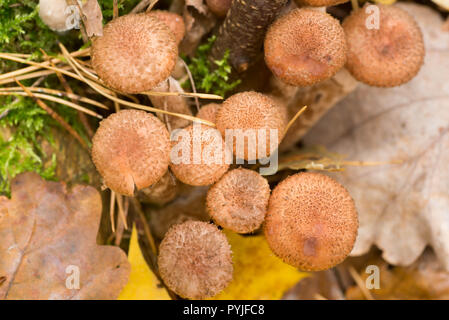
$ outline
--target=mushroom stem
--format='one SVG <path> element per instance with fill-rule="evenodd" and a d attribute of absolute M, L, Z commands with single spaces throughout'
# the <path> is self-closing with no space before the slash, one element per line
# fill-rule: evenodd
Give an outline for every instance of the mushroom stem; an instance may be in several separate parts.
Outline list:
<path fill-rule="evenodd" d="M 46 104 L 32 93 L 32 92 L 21 83 L 18 81 L 16 81 L 19 86 L 21 86 L 25 93 L 31 98 L 44 110 L 55 120 L 63 127 L 79 142 L 81 146 L 87 150 L 89 150 L 89 148 L 87 144 L 75 130 L 58 114 Z"/>
<path fill-rule="evenodd" d="M 359 10 L 359 7 L 358 0 L 351 0 L 352 8 L 354 11 Z"/>

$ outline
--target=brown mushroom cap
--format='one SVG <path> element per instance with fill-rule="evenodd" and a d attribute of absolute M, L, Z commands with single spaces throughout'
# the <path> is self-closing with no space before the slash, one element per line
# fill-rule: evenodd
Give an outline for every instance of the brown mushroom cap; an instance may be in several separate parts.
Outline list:
<path fill-rule="evenodd" d="M 299 173 L 285 179 L 274 189 L 270 198 L 264 228 L 266 238 L 273 252 L 285 262 L 306 271 L 315 271 L 328 269 L 342 262 L 352 250 L 357 235 L 358 223 L 357 214 L 354 202 L 346 189 L 334 179 L 319 173 Z"/>
<path fill-rule="evenodd" d="M 251 154 L 258 156 L 259 152 L 258 145 L 258 129 L 266 129 L 266 151 L 267 155 L 275 151 L 270 149 L 270 128 L 278 131 L 278 137 L 277 146 L 282 139 L 287 123 L 287 111 L 285 107 L 275 102 L 272 98 L 260 93 L 251 91 L 236 94 L 228 98 L 221 106 L 216 117 L 216 125 L 223 137 L 226 137 L 226 129 L 241 129 L 243 133 L 247 130 L 253 130 L 256 137 L 256 143 L 254 144 L 245 141 L 243 152 L 239 152 L 237 148 L 237 141 L 234 140 L 233 151 L 237 158 L 249 160 L 254 160 L 256 157 L 250 157 Z"/>
<path fill-rule="evenodd" d="M 123 110 L 111 115 L 106 119 L 102 121 L 93 139 L 92 158 L 97 169 L 103 178 L 105 185 L 117 193 L 133 197 L 135 186 L 138 190 L 148 187 L 156 182 L 164 175 L 168 168 L 170 155 L 170 145 L 169 134 L 163 123 L 153 115 L 143 111 L 133 110 Z"/>
<path fill-rule="evenodd" d="M 182 17 L 175 13 L 163 10 L 153 10 L 147 14 L 156 18 L 165 23 L 174 34 L 178 45 L 184 37 L 185 33 L 185 24 Z"/>
<path fill-rule="evenodd" d="M 180 131 L 180 135 L 176 137 L 172 143 L 172 151 L 170 168 L 175 176 L 181 181 L 186 184 L 196 186 L 203 186 L 212 184 L 219 180 L 226 172 L 229 168 L 230 164 L 226 159 L 227 154 L 225 144 L 219 132 L 215 129 L 205 125 L 195 124 L 187 127 Z M 175 163 L 176 158 L 182 160 Z M 194 126 L 198 129 L 194 132 Z"/>
<path fill-rule="evenodd" d="M 394 6 L 378 5 L 380 11 L 379 29 L 368 29 L 366 25 L 369 15 L 364 8 L 354 12 L 344 20 L 343 27 L 346 34 L 348 45 L 348 59 L 346 67 L 356 79 L 372 86 L 391 87 L 405 83 L 412 79 L 419 71 L 424 61 L 425 49 L 421 30 L 412 16 L 402 9 Z"/>
<path fill-rule="evenodd" d="M 178 55 L 177 45 L 174 36 L 165 23 L 148 14 L 129 14 L 117 18 L 111 21 L 104 27 L 103 36 L 94 39 L 91 52 L 93 68 L 105 83 L 112 88 L 125 93 L 138 93 L 150 90 L 170 75 L 175 66 Z"/>
<path fill-rule="evenodd" d="M 181 224 L 176 225 L 170 228 L 160 245 L 158 259 L 158 263 L 160 274 L 164 282 L 170 289 L 183 298 L 196 299 L 202 299 L 216 295 L 224 289 L 232 279 L 233 270 L 231 249 L 226 237 L 216 226 L 205 222 L 192 221 L 188 221 Z"/>
<path fill-rule="evenodd" d="M 202 106 L 197 114 L 197 117 L 211 122 L 214 123 L 216 122 L 216 116 L 220 107 L 220 104 L 214 103 L 209 103 L 209 104 Z"/>
<path fill-rule="evenodd" d="M 239 168 L 228 172 L 213 186 L 209 189 L 206 202 L 208 211 L 214 221 L 219 225 L 223 227 L 239 233 L 249 233 L 258 229 L 264 220 L 270 195 L 270 188 L 267 180 L 258 173 L 247 169 Z"/>
<path fill-rule="evenodd" d="M 344 32 L 338 20 L 326 13 L 310 9 L 295 9 L 273 23 L 267 33 L 265 40 L 265 62 L 274 75 L 286 83 L 295 86 L 309 86 L 334 76 L 337 71 L 343 67 L 346 61 L 347 46 Z"/>
<path fill-rule="evenodd" d="M 348 2 L 350 0 L 295 0 L 296 4 L 299 6 L 303 6 L 322 7 L 334 6 L 336 5 Z"/>
<path fill-rule="evenodd" d="M 206 0 L 207 5 L 209 8 L 216 16 L 221 17 L 225 17 L 231 6 L 232 2 L 232 0 Z"/>

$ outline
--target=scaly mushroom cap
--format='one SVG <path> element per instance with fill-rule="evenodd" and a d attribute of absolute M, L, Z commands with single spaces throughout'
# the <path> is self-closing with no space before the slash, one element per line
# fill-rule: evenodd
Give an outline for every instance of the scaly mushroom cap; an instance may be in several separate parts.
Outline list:
<path fill-rule="evenodd" d="M 231 249 L 226 237 L 216 226 L 205 222 L 192 221 L 188 221 L 181 224 L 176 225 L 170 228 L 160 245 L 159 252 L 158 263 L 160 274 L 164 282 L 170 289 L 183 298 L 196 299 L 202 299 L 215 296 L 225 288 L 229 284 L 232 279 L 233 270 Z"/>
<path fill-rule="evenodd" d="M 231 152 L 226 152 L 226 146 L 218 130 L 205 125 L 195 124 L 182 129 L 174 138 L 172 142 L 171 162 L 170 167 L 174 175 L 181 181 L 186 184 L 196 186 L 203 186 L 212 184 L 219 180 L 226 172 L 229 169 L 230 161 L 226 161 L 226 157 Z"/>
<path fill-rule="evenodd" d="M 206 203 L 208 211 L 214 221 L 219 225 L 223 227 L 239 233 L 249 233 L 258 229 L 264 220 L 270 195 L 270 188 L 267 180 L 255 171 L 239 168 L 228 172 L 213 186 L 208 190 Z"/>
<path fill-rule="evenodd" d="M 287 263 L 306 271 L 316 271 L 328 269 L 342 262 L 352 250 L 357 235 L 358 223 L 356 208 L 350 195 L 344 187 L 330 177 L 316 173 L 299 173 L 285 179 L 274 189 L 270 198 L 264 228 L 266 239 L 274 253 Z"/>
<path fill-rule="evenodd" d="M 97 169 L 103 178 L 105 185 L 117 193 L 128 196 L 133 196 L 135 187 L 139 190 L 150 186 L 158 181 L 168 169 L 170 157 L 170 143 L 169 134 L 163 123 L 153 115 L 143 111 L 133 110 L 123 110 L 111 115 L 106 119 L 102 121 L 93 139 L 92 158 Z"/>
<path fill-rule="evenodd" d="M 152 16 L 165 23 L 174 34 L 177 44 L 181 42 L 184 37 L 185 33 L 185 25 L 182 17 L 175 13 L 167 11 L 160 10 L 149 11 L 148 15 Z"/>
<path fill-rule="evenodd" d="M 265 62 L 274 75 L 286 83 L 295 86 L 309 86 L 334 76 L 337 71 L 343 67 L 346 61 L 347 46 L 344 32 L 339 22 L 329 14 L 310 9 L 295 9 L 273 23 L 267 33 L 265 41 Z"/>
<path fill-rule="evenodd" d="M 348 2 L 350 0 L 295 0 L 296 4 L 299 6 L 303 6 L 322 7 L 334 6 L 336 5 Z"/>
<path fill-rule="evenodd" d="M 206 0 L 207 5 L 209 8 L 216 16 L 221 17 L 225 17 L 231 6 L 232 2 L 232 0 Z"/>
<path fill-rule="evenodd" d="M 112 88 L 125 93 L 137 93 L 151 90 L 155 86 L 168 77 L 174 69 L 178 55 L 178 50 L 174 35 L 169 29 L 165 23 L 148 14 L 129 14 L 112 20 L 104 27 L 103 36 L 94 39 L 91 52 L 93 68 L 105 83 Z"/>
<path fill-rule="evenodd" d="M 346 67 L 356 79 L 372 86 L 385 87 L 393 87 L 408 82 L 418 73 L 424 61 L 425 49 L 421 31 L 415 20 L 406 11 L 394 6 L 377 5 L 380 11 L 379 22 L 379 29 L 368 29 L 367 24 L 373 12 L 367 13 L 365 9 L 361 9 L 354 12 L 344 20 L 343 25 L 346 34 L 348 45 L 348 59 Z"/>
<path fill-rule="evenodd" d="M 70 16 L 69 12 L 66 12 L 69 6 L 65 1 L 55 0 L 39 0 L 39 15 L 41 19 L 48 27 L 54 31 L 61 32 L 66 31 L 73 28 L 69 23 L 67 23 Z"/>
<path fill-rule="evenodd" d="M 214 103 L 209 103 L 209 104 L 202 106 L 197 114 L 197 117 L 201 119 L 209 121 L 213 123 L 217 122 L 216 121 L 216 116 L 220 107 L 220 104 Z"/>
<path fill-rule="evenodd" d="M 221 106 L 216 117 L 216 125 L 223 137 L 226 137 L 226 130 L 231 129 L 236 130 L 241 129 L 243 134 L 247 133 L 249 137 L 252 133 L 255 138 L 255 142 L 240 136 L 234 130 L 236 136 L 242 143 L 244 142 L 243 148 L 239 147 L 238 142 L 234 138 L 233 145 L 233 151 L 237 158 L 249 160 L 253 160 L 259 158 L 259 154 L 268 156 L 276 150 L 270 148 L 270 129 L 277 130 L 277 134 L 278 138 L 275 144 L 277 146 L 282 139 L 287 123 L 287 111 L 285 107 L 278 104 L 271 98 L 263 94 L 250 91 L 252 92 L 244 92 L 236 94 L 228 98 Z M 266 138 L 266 150 L 264 152 L 258 148 L 259 141 L 258 136 L 259 130 L 265 130 Z"/>

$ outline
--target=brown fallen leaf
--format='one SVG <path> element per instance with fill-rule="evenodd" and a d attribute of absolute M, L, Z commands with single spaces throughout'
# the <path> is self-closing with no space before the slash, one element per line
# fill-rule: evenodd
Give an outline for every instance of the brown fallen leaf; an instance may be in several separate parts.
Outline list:
<path fill-rule="evenodd" d="M 171 112 L 192 115 L 192 113 L 188 105 L 186 98 L 181 96 L 149 96 L 150 99 L 154 107 Z M 152 89 L 152 91 L 159 92 L 184 92 L 180 84 L 175 78 L 169 77 L 167 80 L 162 82 Z M 160 120 L 170 125 L 170 129 L 172 130 L 185 127 L 189 125 L 191 121 L 181 118 L 173 116 L 169 116 L 161 114 L 157 114 Z"/>
<path fill-rule="evenodd" d="M 180 45 L 180 52 L 181 52 L 187 55 L 193 55 L 202 38 L 211 31 L 217 22 L 216 18 L 208 9 L 203 0 L 190 0 L 185 3 L 182 15 L 186 26 L 186 33 L 184 38 Z"/>
<path fill-rule="evenodd" d="M 371 289 L 370 293 L 373 298 L 377 300 L 394 300 L 399 299 L 404 300 L 443 299 L 449 299 L 449 273 L 444 271 L 433 253 L 428 249 L 415 263 L 408 267 L 392 267 L 379 257 L 377 259 L 369 261 L 369 264 L 379 266 L 379 289 Z M 346 292 L 347 299 L 356 300 L 362 300 L 366 298 L 359 286 L 352 286 Z M 359 272 L 363 285 L 369 275 L 363 267 Z"/>
<path fill-rule="evenodd" d="M 355 90 L 358 84 L 356 80 L 352 77 L 346 69 L 342 69 L 333 77 L 309 87 L 295 87 L 287 85 L 278 80 L 273 77 L 270 81 L 270 87 L 269 91 L 271 95 L 287 106 L 289 116 L 289 120 L 293 118 L 303 106 L 308 106 L 307 110 L 296 120 L 286 134 L 280 146 L 280 151 L 285 151 L 289 150 L 300 141 L 310 128 L 316 123 L 336 104 L 350 93 Z"/>
<path fill-rule="evenodd" d="M 356 203 L 360 223 L 359 234 L 352 255 L 360 255 L 367 252 L 374 243 L 382 250 L 384 259 L 395 265 L 409 265 L 417 259 L 428 244 L 432 246 L 442 264 L 449 270 L 449 169 L 449 58 L 449 35 L 440 30 L 443 22 L 439 14 L 428 7 L 414 4 L 401 4 L 400 6 L 411 13 L 422 28 L 426 47 L 425 63 L 418 76 L 408 83 L 399 87 L 387 89 L 376 88 L 360 85 L 358 89 L 327 114 L 304 138 L 307 145 L 324 144 L 329 151 L 347 155 L 351 159 L 388 162 L 402 160 L 402 164 L 387 165 L 371 167 L 349 168 L 344 172 L 331 174 L 348 188 Z"/>
<path fill-rule="evenodd" d="M 83 22 L 88 37 L 99 36 L 103 36 L 103 26 L 102 22 L 103 18 L 102 12 L 97 0 L 82 0 L 82 5 L 81 9 L 80 16 Z"/>
<path fill-rule="evenodd" d="M 345 297 L 339 285 L 335 270 L 333 269 L 317 272 L 316 272 L 303 279 L 284 295 L 283 300 L 317 300 L 322 298 L 332 300 L 343 300 Z"/>
<path fill-rule="evenodd" d="M 5 279 L 0 287 L 0 299 L 115 299 L 127 282 L 130 268 L 126 255 L 120 248 L 109 246 L 100 246 L 95 243 L 101 214 L 101 195 L 92 187 L 76 185 L 68 192 L 64 183 L 46 182 L 35 173 L 25 173 L 16 177 L 11 184 L 12 198 L 0 197 L 0 277 Z M 76 277 L 79 271 L 79 289 L 77 289 Z"/>

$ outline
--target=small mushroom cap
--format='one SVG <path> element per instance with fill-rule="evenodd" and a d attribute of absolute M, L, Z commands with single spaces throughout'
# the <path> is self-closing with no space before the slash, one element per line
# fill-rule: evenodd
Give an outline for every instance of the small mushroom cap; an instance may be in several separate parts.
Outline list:
<path fill-rule="evenodd" d="M 336 5 L 348 2 L 350 0 L 295 0 L 296 4 L 299 6 L 303 6 L 322 7 L 334 6 Z"/>
<path fill-rule="evenodd" d="M 220 107 L 220 104 L 214 103 L 209 103 L 209 104 L 202 106 L 197 114 L 197 117 L 201 119 L 209 121 L 213 123 L 217 122 L 216 121 L 216 116 Z"/>
<path fill-rule="evenodd" d="M 229 284 L 232 279 L 233 270 L 232 261 L 232 254 L 230 246 L 225 235 L 215 226 L 206 222 L 192 221 L 188 221 L 181 224 L 176 225 L 170 228 L 160 245 L 158 259 L 158 263 L 160 274 L 164 282 L 170 289 L 183 298 L 196 299 L 202 299 L 215 296 L 225 288 Z"/>
<path fill-rule="evenodd" d="M 184 37 L 185 33 L 185 24 L 182 17 L 175 13 L 163 10 L 155 10 L 149 12 L 148 15 L 152 16 L 165 23 L 174 34 L 177 44 L 181 42 Z"/>
<path fill-rule="evenodd" d="M 206 202 L 208 211 L 214 221 L 219 225 L 238 233 L 249 233 L 258 229 L 264 220 L 270 195 L 270 188 L 267 180 L 258 173 L 247 169 L 239 168 L 228 172 L 213 186 L 209 189 Z"/>
<path fill-rule="evenodd" d="M 285 262 L 306 271 L 316 271 L 328 269 L 342 262 L 352 250 L 357 235 L 358 223 L 357 214 L 354 202 L 346 189 L 334 179 L 319 173 L 299 173 L 285 179 L 274 189 L 270 198 L 264 228 L 266 238 L 273 252 Z"/>
<path fill-rule="evenodd" d="M 286 107 L 275 102 L 272 98 L 260 93 L 251 91 L 236 94 L 228 98 L 221 106 L 216 117 L 216 125 L 223 137 L 226 137 L 226 131 L 230 129 L 235 130 L 241 129 L 243 134 L 256 137 L 255 142 L 238 135 L 238 131 L 234 131 L 235 135 L 242 143 L 244 142 L 243 148 L 239 147 L 239 143 L 236 139 L 232 142 L 234 155 L 238 158 L 248 160 L 252 160 L 259 158 L 259 154 L 268 156 L 276 150 L 270 148 L 270 130 L 277 130 L 278 141 L 274 144 L 277 146 L 282 139 L 287 123 L 287 112 Z M 259 140 L 258 138 L 259 130 L 265 130 L 266 140 L 265 152 L 258 149 Z"/>
<path fill-rule="evenodd" d="M 206 0 L 207 5 L 209 8 L 216 16 L 221 17 L 225 17 L 231 6 L 232 2 L 232 0 Z"/>
<path fill-rule="evenodd" d="M 170 157 L 170 145 L 169 134 L 163 123 L 153 115 L 143 111 L 133 110 L 123 110 L 111 115 L 106 119 L 102 121 L 93 139 L 92 158 L 97 169 L 103 178 L 105 185 L 117 193 L 128 196 L 134 196 L 135 187 L 139 190 L 150 186 L 160 180 L 168 169 Z"/>
<path fill-rule="evenodd" d="M 384 87 L 391 87 L 400 85 L 409 81 L 419 72 L 424 60 L 425 50 L 422 33 L 415 20 L 405 11 L 398 7 L 390 5 L 377 5 L 379 9 L 379 29 L 369 29 L 366 25 L 370 20 L 372 13 L 367 13 L 365 9 L 361 9 L 354 12 L 344 20 L 343 25 L 346 34 L 348 45 L 348 59 L 346 67 L 357 80 L 373 86 Z"/>
<path fill-rule="evenodd" d="M 169 77 L 175 66 L 178 55 L 178 50 L 174 35 L 169 29 L 165 23 L 148 14 L 130 14 L 119 17 L 111 21 L 104 27 L 103 36 L 94 39 L 91 52 L 92 58 L 92 65 L 97 74 L 107 85 L 116 90 L 127 93 L 137 93 L 151 90 L 155 86 Z"/>
<path fill-rule="evenodd" d="M 54 31 L 61 32 L 69 30 L 73 27 L 70 23 L 67 23 L 70 15 L 67 11 L 68 6 L 65 1 L 55 0 L 39 0 L 39 15 L 41 19 L 48 27 Z"/>
<path fill-rule="evenodd" d="M 197 124 L 193 124 L 178 132 L 178 135 L 174 137 L 172 143 L 171 162 L 170 167 L 176 178 L 186 184 L 196 186 L 203 186 L 212 184 L 219 180 L 227 171 L 230 165 L 230 161 L 226 161 L 227 157 L 231 153 L 226 151 L 226 146 L 219 131 L 206 125 Z"/>
<path fill-rule="evenodd" d="M 347 49 L 345 35 L 339 21 L 328 14 L 310 9 L 295 9 L 273 23 L 267 33 L 265 40 L 265 62 L 274 75 L 284 82 L 294 86 L 309 86 L 332 77 L 337 71 L 343 67 L 346 61 Z"/>

